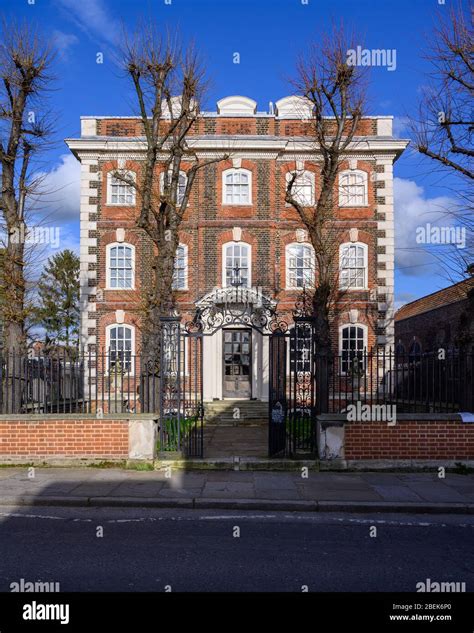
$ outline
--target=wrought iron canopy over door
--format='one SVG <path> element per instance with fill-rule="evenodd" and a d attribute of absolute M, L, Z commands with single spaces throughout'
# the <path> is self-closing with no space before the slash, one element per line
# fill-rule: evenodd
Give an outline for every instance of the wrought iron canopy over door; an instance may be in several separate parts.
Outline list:
<path fill-rule="evenodd" d="M 233 329 L 231 330 L 223 330 L 223 353 L 224 357 L 223 378 L 223 397 L 251 398 L 251 330 Z"/>

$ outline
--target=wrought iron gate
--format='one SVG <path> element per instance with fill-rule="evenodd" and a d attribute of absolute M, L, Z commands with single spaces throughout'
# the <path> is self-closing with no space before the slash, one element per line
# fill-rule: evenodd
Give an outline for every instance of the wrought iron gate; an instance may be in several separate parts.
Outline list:
<path fill-rule="evenodd" d="M 203 387 L 202 372 L 203 355 L 202 334 L 185 332 L 178 317 L 162 317 L 161 322 L 161 339 L 159 364 L 154 363 L 153 359 L 147 361 L 141 369 L 141 382 L 142 396 L 148 410 L 159 414 L 159 424 L 158 452 L 180 452 L 186 457 L 203 457 Z"/>
<path fill-rule="evenodd" d="M 287 341 L 288 337 L 286 333 L 280 331 L 274 333 L 270 336 L 269 347 L 269 456 L 283 456 L 286 454 L 287 442 L 287 416 L 288 412 L 287 373 Z"/>
<path fill-rule="evenodd" d="M 275 457 L 279 456 L 294 457 L 313 457 L 316 453 L 316 403 L 317 365 L 316 340 L 313 320 L 305 317 L 294 317 L 294 327 L 288 332 L 274 332 L 270 338 L 270 356 L 269 360 L 270 374 L 269 397 L 270 402 L 269 413 L 269 455 Z"/>

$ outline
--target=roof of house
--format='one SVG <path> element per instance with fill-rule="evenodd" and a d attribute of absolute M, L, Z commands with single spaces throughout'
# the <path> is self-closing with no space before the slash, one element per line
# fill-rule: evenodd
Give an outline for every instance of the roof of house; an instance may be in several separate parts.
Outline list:
<path fill-rule="evenodd" d="M 453 285 L 428 295 L 406 304 L 399 309 L 395 315 L 395 321 L 399 321 L 463 300 L 467 298 L 468 292 L 474 288 L 474 277 L 470 277 Z"/>

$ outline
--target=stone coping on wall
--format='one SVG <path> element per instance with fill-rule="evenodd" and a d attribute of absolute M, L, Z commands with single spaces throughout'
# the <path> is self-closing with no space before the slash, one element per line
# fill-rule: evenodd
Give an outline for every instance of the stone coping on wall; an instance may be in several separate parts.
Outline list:
<path fill-rule="evenodd" d="M 81 422 L 85 420 L 112 421 L 122 422 L 132 420 L 155 420 L 159 417 L 155 414 L 133 414 L 129 413 L 121 414 L 105 414 L 98 418 L 96 414 L 90 414 L 77 413 L 73 414 L 0 414 L 0 422 L 5 421 L 41 422 L 61 421 Z"/>
<path fill-rule="evenodd" d="M 431 421 L 435 422 L 444 421 L 462 421 L 462 416 L 458 413 L 400 413 L 396 415 L 396 421 L 409 421 L 414 422 L 418 421 L 427 422 Z M 340 424 L 357 422 L 347 420 L 346 414 L 334 413 L 332 414 L 323 414 L 317 415 L 317 420 L 323 424 L 327 424 L 340 423 Z M 380 420 L 373 420 L 376 424 Z"/>

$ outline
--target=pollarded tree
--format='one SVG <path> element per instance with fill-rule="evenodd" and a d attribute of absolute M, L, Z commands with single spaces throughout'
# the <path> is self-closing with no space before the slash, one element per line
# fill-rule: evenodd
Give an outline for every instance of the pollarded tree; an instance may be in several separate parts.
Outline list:
<path fill-rule="evenodd" d="M 294 207 L 308 231 L 309 238 L 314 248 L 316 265 L 314 293 L 312 299 L 312 312 L 314 319 L 318 350 L 321 355 L 328 355 L 331 349 L 330 334 L 331 311 L 338 292 L 337 274 L 338 270 L 338 251 L 341 239 L 341 228 L 334 220 L 338 204 L 335 187 L 342 162 L 347 158 L 347 150 L 355 141 L 356 132 L 364 113 L 365 101 L 365 85 L 362 68 L 348 64 L 348 51 L 355 48 L 345 35 L 342 28 L 336 28 L 309 51 L 298 64 L 296 77 L 292 82 L 298 95 L 302 96 L 302 104 L 309 106 L 308 125 L 308 144 L 322 159 L 319 187 L 316 188 L 314 203 L 310 206 L 303 205 L 298 194 L 299 172 L 295 171 L 288 181 L 285 201 Z"/>
<path fill-rule="evenodd" d="M 49 50 L 32 27 L 26 24 L 20 25 L 11 20 L 4 19 L 1 26 L 0 61 L 0 160 L 2 185 L 0 199 L 0 207 L 6 234 L 1 280 L 4 296 L 4 342 L 6 351 L 25 349 L 25 242 L 24 237 L 27 233 L 25 215 L 27 200 L 34 192 L 38 184 L 31 175 L 33 160 L 50 132 L 50 126 L 38 115 L 39 103 L 47 89 L 51 78 L 49 72 L 52 60 Z"/>
<path fill-rule="evenodd" d="M 205 86 L 205 71 L 192 44 L 184 49 L 169 38 L 161 37 L 153 24 L 149 26 L 142 24 L 132 39 L 127 39 L 124 52 L 124 68 L 133 85 L 145 141 L 142 169 L 136 180 L 130 179 L 124 171 L 117 170 L 114 175 L 136 190 L 139 202 L 138 227 L 145 231 L 154 247 L 152 272 L 153 276 L 146 302 L 146 315 L 143 325 L 143 346 L 156 361 L 159 357 L 161 325 L 160 318 L 169 315 L 173 309 L 173 280 L 175 253 L 179 244 L 179 230 L 198 171 L 210 164 L 226 158 L 207 160 L 200 159 L 188 143 L 190 133 L 198 120 L 201 100 Z M 185 185 L 179 180 L 184 161 L 192 165 L 187 169 Z"/>
<path fill-rule="evenodd" d="M 7 378 L 2 385 L 13 412 L 19 412 L 21 405 L 21 377 L 22 371 L 19 355 L 25 352 L 26 344 L 25 326 L 28 310 L 25 304 L 26 285 L 25 280 L 25 257 L 26 215 L 27 201 L 38 188 L 38 181 L 34 175 L 34 160 L 52 130 L 45 117 L 40 117 L 41 104 L 51 80 L 49 73 L 52 61 L 48 46 L 42 40 L 32 26 L 3 18 L 0 28 L 0 167 L 1 171 L 0 210 L 4 231 L 6 235 L 0 279 L 3 295 L 3 315 L 4 327 L 3 336 L 4 348 L 7 353 Z"/>

